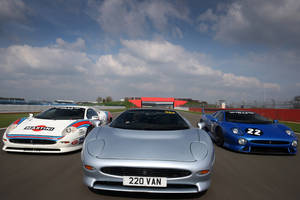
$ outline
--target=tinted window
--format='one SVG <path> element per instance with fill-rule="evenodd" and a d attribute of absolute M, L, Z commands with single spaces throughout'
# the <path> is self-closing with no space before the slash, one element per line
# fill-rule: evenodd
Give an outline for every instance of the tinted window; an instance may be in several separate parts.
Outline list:
<path fill-rule="evenodd" d="M 226 121 L 233 122 L 244 123 L 261 124 L 268 124 L 273 122 L 264 117 L 258 114 L 253 112 L 243 111 L 228 111 L 225 113 L 226 117 Z"/>
<path fill-rule="evenodd" d="M 87 118 L 90 119 L 93 117 L 91 116 L 98 116 L 97 112 L 92 109 L 88 109 L 87 114 Z"/>
<path fill-rule="evenodd" d="M 77 119 L 83 119 L 85 110 L 84 108 L 75 108 L 69 107 L 71 108 L 51 108 L 35 116 L 35 118 L 46 119 L 64 120 Z"/>
<path fill-rule="evenodd" d="M 124 112 L 113 121 L 110 126 L 116 128 L 128 129 L 137 130 L 176 130 L 189 129 L 189 125 L 187 124 L 183 118 L 174 111 L 170 110 L 157 110 L 145 109 L 141 109 L 139 110 L 129 110 Z"/>

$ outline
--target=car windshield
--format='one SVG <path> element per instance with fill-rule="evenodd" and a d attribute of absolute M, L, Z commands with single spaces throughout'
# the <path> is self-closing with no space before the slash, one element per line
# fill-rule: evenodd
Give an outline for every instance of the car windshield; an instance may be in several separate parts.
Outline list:
<path fill-rule="evenodd" d="M 129 110 L 124 112 L 113 121 L 110 126 L 116 128 L 126 129 L 139 130 L 176 130 L 189 129 L 189 126 L 183 118 L 179 114 L 174 111 L 170 110 L 161 110 L 143 109 L 138 110 Z"/>
<path fill-rule="evenodd" d="M 69 108 L 51 108 L 35 116 L 35 118 L 44 119 L 65 120 L 69 120 L 84 119 L 85 108 L 77 108 L 71 107 Z"/>
<path fill-rule="evenodd" d="M 231 122 L 243 123 L 254 124 L 269 124 L 273 122 L 264 117 L 258 114 L 253 112 L 243 111 L 228 111 L 224 113 L 226 114 L 225 115 L 226 121 Z"/>

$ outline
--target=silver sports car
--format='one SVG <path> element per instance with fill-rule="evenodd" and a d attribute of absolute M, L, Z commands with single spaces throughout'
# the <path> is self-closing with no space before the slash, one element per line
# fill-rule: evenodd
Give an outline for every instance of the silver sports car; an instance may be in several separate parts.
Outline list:
<path fill-rule="evenodd" d="M 207 190 L 210 186 L 212 169 L 215 157 L 213 144 L 210 138 L 206 132 L 197 128 L 193 128 L 191 124 L 178 113 L 172 110 L 152 109 L 131 109 L 122 113 L 109 125 L 93 129 L 85 139 L 81 156 L 83 164 L 84 178 L 84 183 L 90 188 L 95 189 L 115 191 L 140 192 L 167 193 L 195 193 Z"/>

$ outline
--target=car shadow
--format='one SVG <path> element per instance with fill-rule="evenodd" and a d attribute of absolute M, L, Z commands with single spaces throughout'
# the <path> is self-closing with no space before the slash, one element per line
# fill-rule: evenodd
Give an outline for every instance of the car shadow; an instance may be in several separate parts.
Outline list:
<path fill-rule="evenodd" d="M 90 188 L 89 189 L 89 190 L 96 194 L 101 195 L 109 196 L 114 197 L 118 197 L 140 199 L 193 199 L 203 197 L 201 196 L 205 195 L 206 191 L 198 193 L 183 194 L 179 193 L 180 194 L 174 193 L 150 193 L 130 192 L 124 192 L 112 191 L 98 190 Z"/>

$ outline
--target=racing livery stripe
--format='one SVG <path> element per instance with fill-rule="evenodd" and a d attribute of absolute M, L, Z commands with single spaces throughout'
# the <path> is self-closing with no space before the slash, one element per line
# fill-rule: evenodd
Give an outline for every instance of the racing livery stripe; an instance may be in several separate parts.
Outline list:
<path fill-rule="evenodd" d="M 71 124 L 70 126 L 72 126 L 78 128 L 86 126 L 89 126 L 93 124 L 88 120 L 79 120 L 81 121 L 77 121 Z"/>
<path fill-rule="evenodd" d="M 24 120 L 28 118 L 22 118 L 20 119 L 19 119 L 14 122 L 13 123 L 13 124 L 17 124 L 18 125 L 24 121 Z"/>
<path fill-rule="evenodd" d="M 12 134 L 8 134 L 6 135 L 8 139 L 16 138 L 23 139 L 21 138 L 32 139 L 40 139 L 55 140 L 55 141 L 60 139 L 64 137 L 65 136 L 51 136 L 35 135 L 20 135 Z"/>
<path fill-rule="evenodd" d="M 106 120 L 110 119 L 109 118 L 108 113 L 109 112 L 105 111 L 104 112 L 106 116 Z"/>

